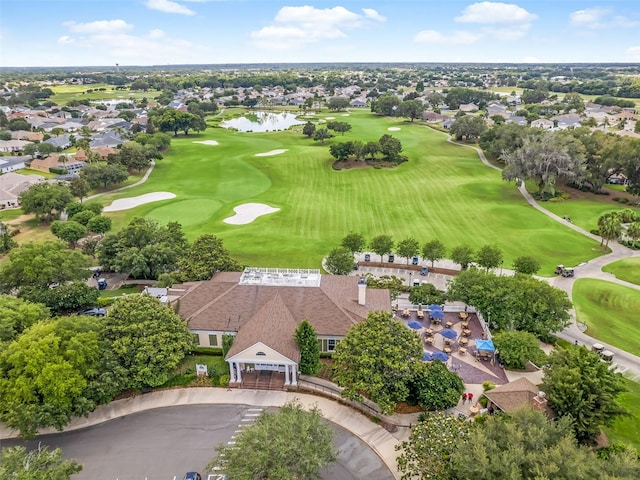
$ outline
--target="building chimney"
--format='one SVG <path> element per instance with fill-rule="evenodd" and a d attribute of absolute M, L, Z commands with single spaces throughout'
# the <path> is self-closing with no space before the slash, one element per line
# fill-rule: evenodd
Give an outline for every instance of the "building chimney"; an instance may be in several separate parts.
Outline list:
<path fill-rule="evenodd" d="M 360 277 L 358 280 L 358 304 L 364 306 L 366 303 L 366 292 L 367 286 L 365 277 Z"/>
<path fill-rule="evenodd" d="M 541 391 L 539 391 L 537 395 L 532 399 L 532 406 L 533 410 L 540 412 L 545 413 L 547 405 L 547 401 L 545 393 Z"/>

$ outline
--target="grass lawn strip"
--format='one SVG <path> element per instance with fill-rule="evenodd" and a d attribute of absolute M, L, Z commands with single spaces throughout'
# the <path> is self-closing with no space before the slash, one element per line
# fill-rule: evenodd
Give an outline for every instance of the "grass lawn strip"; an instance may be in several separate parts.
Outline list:
<path fill-rule="evenodd" d="M 640 452 L 640 402 L 637 400 L 640 399 L 640 384 L 626 379 L 625 378 L 624 382 L 628 392 L 622 393 L 619 397 L 619 403 L 629 411 L 631 415 L 618 418 L 610 427 L 604 429 L 611 443 L 620 443 L 632 445 Z"/>
<path fill-rule="evenodd" d="M 611 273 L 621 280 L 640 285 L 640 257 L 633 257 L 624 259 L 605 265 L 602 269 L 603 271 Z"/>
<path fill-rule="evenodd" d="M 505 267 L 518 255 L 533 255 L 543 264 L 542 274 L 551 275 L 556 263 L 577 264 L 602 254 L 597 243 L 565 228 L 531 208 L 512 185 L 502 180 L 499 172 L 483 167 L 475 152 L 447 143 L 445 137 L 418 124 L 403 123 L 358 111 L 351 114 L 352 131 L 331 141 L 376 140 L 391 126 L 402 125 L 402 130 L 394 133 L 401 141 L 410 161 L 395 169 L 357 169 L 338 172 L 331 170 L 333 160 L 328 151 L 329 141 L 322 145 L 292 131 L 242 134 L 220 128 L 211 128 L 202 134 L 174 138 L 170 150 L 145 184 L 102 198 L 106 201 L 168 189 L 179 197 L 159 205 L 147 204 L 132 210 L 113 213 L 114 229 L 119 229 L 135 216 L 165 217 L 162 211 L 177 202 L 188 201 L 201 208 L 179 209 L 181 214 L 168 220 L 179 219 L 189 239 L 205 233 L 213 233 L 222 237 L 226 246 L 246 265 L 317 268 L 322 258 L 350 231 L 359 232 L 369 239 L 378 234 L 391 234 L 397 241 L 412 235 L 421 242 L 438 237 L 449 247 L 468 242 L 474 248 L 493 242 L 505 250 Z M 237 205 L 251 202 L 262 203 L 281 209 L 278 215 L 262 217 L 251 224 L 240 226 L 227 225 L 223 222 Z M 267 152 L 281 149 L 289 150 L 277 157 L 255 157 L 255 152 Z M 221 144 L 214 149 L 194 142 L 206 140 L 215 137 Z"/>
<path fill-rule="evenodd" d="M 577 279 L 574 284 L 572 295 L 578 321 L 585 324 L 587 328 L 586 333 L 592 337 L 628 352 L 640 352 L 640 346 L 640 303 L 640 291 L 606 281 L 593 279 Z"/>

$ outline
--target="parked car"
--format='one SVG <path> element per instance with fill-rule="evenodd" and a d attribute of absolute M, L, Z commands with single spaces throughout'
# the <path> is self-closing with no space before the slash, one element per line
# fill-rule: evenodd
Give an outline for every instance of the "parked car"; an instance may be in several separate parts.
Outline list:
<path fill-rule="evenodd" d="M 98 289 L 100 290 L 104 290 L 108 287 L 106 279 L 102 278 L 101 278 L 97 280 Z"/>
<path fill-rule="evenodd" d="M 420 273 L 421 276 L 426 276 L 428 273 L 428 268 L 426 267 L 422 267 Z"/>
<path fill-rule="evenodd" d="M 395 255 L 393 254 L 389 254 L 388 258 L 388 262 L 390 263 L 394 263 L 395 257 Z"/>
<path fill-rule="evenodd" d="M 369 254 L 365 254 L 364 259 L 365 262 L 370 262 L 371 260 L 371 255 Z"/>
<path fill-rule="evenodd" d="M 106 315 L 106 309 L 102 308 L 92 308 L 79 313 L 79 315 L 86 316 L 93 316 L 102 317 Z"/>
<path fill-rule="evenodd" d="M 416 256 L 415 255 L 412 259 L 412 265 L 418 265 L 419 262 L 419 258 Z"/>
<path fill-rule="evenodd" d="M 187 472 L 184 477 L 184 480 L 202 480 L 202 479 L 201 475 L 197 472 Z"/>

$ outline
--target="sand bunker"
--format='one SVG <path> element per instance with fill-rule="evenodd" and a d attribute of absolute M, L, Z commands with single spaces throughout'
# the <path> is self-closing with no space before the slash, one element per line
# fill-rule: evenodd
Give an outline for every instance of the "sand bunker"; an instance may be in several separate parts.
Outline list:
<path fill-rule="evenodd" d="M 391 131 L 399 131 L 402 129 L 399 127 L 390 127 L 386 130 Z"/>
<path fill-rule="evenodd" d="M 164 200 L 176 198 L 175 194 L 168 192 L 153 192 L 134 197 L 124 198 L 115 200 L 108 206 L 104 207 L 103 211 L 108 212 L 126 210 L 134 208 L 144 204 Z"/>
<path fill-rule="evenodd" d="M 348 113 L 344 113 L 346 114 L 343 114 L 340 116 L 347 117 L 351 115 Z"/>
<path fill-rule="evenodd" d="M 242 225 L 251 223 L 258 217 L 279 211 L 281 209 L 268 206 L 269 205 L 258 203 L 249 203 L 238 206 L 234 208 L 235 215 L 234 215 L 223 220 L 224 223 L 235 225 Z"/>
<path fill-rule="evenodd" d="M 326 117 L 326 120 L 335 120 L 335 117 Z"/>
<path fill-rule="evenodd" d="M 261 153 L 255 154 L 255 156 L 260 157 L 271 156 L 281 154 L 286 152 L 288 150 L 286 149 L 275 149 L 277 150 L 272 150 L 268 152 Z"/>
<path fill-rule="evenodd" d="M 214 140 L 205 140 L 203 141 L 194 141 L 193 143 L 216 146 L 220 144 L 216 141 Z"/>

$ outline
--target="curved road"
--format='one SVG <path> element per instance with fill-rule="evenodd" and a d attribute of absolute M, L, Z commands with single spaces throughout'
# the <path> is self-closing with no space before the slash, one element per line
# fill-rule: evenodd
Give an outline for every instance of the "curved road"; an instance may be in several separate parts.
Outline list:
<path fill-rule="evenodd" d="M 230 442 L 241 424 L 250 424 L 263 409 L 244 405 L 193 405 L 155 409 L 130 415 L 84 429 L 39 437 L 27 443 L 31 447 L 37 447 L 38 443 L 55 448 L 62 448 L 66 457 L 75 459 L 83 465 L 83 471 L 73 478 L 79 480 L 169 480 L 176 476 L 181 479 L 185 472 L 195 470 L 204 473 L 205 467 L 215 455 L 215 446 Z M 365 478 L 373 480 L 387 480 L 395 478 L 377 455 L 361 440 L 336 424 L 329 422 L 334 431 L 334 445 L 340 452 L 338 461 L 330 467 L 323 469 L 321 479 L 355 480 Z M 3 441 L 3 446 L 21 444 L 19 440 Z"/>
<path fill-rule="evenodd" d="M 633 284 L 617 278 L 612 274 L 602 271 L 602 267 L 613 262 L 626 258 L 640 256 L 640 251 L 634 251 L 616 242 L 610 244 L 611 253 L 596 258 L 575 267 L 576 277 L 572 278 L 557 277 L 544 279 L 556 287 L 565 291 L 571 299 L 574 282 L 578 278 L 592 278 L 607 281 L 628 287 L 633 289 L 640 290 L 640 285 Z M 597 342 L 603 345 L 607 349 L 615 353 L 614 362 L 620 372 L 634 381 L 640 381 L 640 357 L 593 338 L 584 333 L 585 327 L 577 322 L 575 311 L 570 311 L 573 323 L 563 331 L 559 333 L 558 337 L 570 342 L 590 346 Z M 556 221 L 573 230 L 595 241 L 600 242 L 601 238 L 565 220 L 541 206 L 537 202 L 522 184 L 519 188 L 520 193 L 532 207 Z M 502 171 L 499 167 L 491 164 L 486 158 L 482 150 L 474 146 L 460 144 L 452 141 L 449 134 L 427 127 L 432 130 L 446 135 L 449 142 L 456 145 L 473 149 L 478 155 L 484 165 L 495 170 Z"/>

